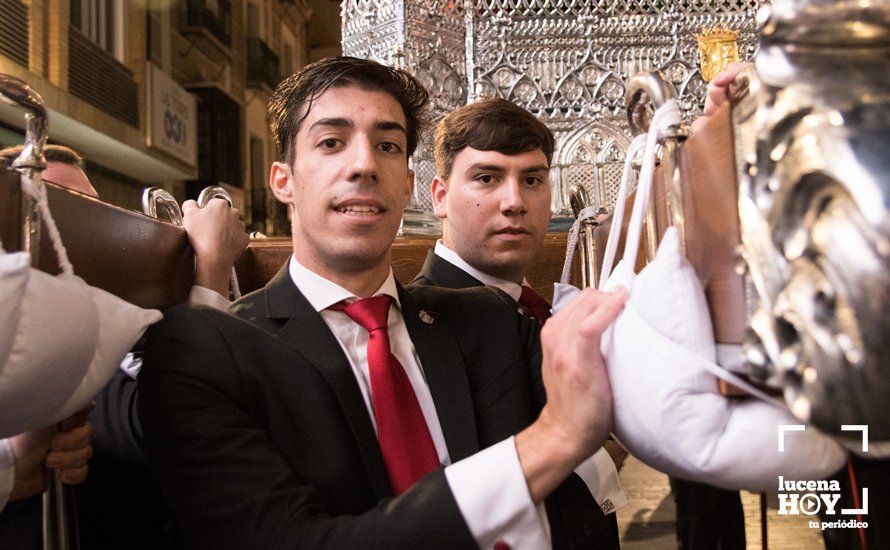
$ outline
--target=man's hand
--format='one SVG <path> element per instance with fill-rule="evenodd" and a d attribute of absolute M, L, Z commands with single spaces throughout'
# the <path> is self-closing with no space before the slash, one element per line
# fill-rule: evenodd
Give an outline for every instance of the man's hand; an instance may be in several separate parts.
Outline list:
<path fill-rule="evenodd" d="M 55 469 L 60 472 L 61 480 L 67 484 L 80 484 L 86 479 L 88 471 L 88 462 L 92 455 L 92 449 L 90 445 L 91 425 L 87 420 L 91 406 L 60 423 L 58 429 L 54 426 L 20 434 L 10 439 L 15 461 L 15 476 L 10 501 L 22 499 L 41 492 L 44 488 L 45 468 Z"/>
<path fill-rule="evenodd" d="M 703 116 L 696 119 L 693 123 L 693 131 L 697 130 L 704 124 L 708 117 L 712 116 L 721 107 L 729 101 L 729 88 L 740 72 L 753 65 L 749 62 L 733 62 L 726 65 L 723 70 L 714 77 L 708 85 L 704 108 Z"/>
<path fill-rule="evenodd" d="M 605 293 L 589 288 L 545 324 L 541 334 L 543 353 L 542 373 L 548 400 L 538 419 L 516 437 L 517 452 L 534 502 L 540 502 L 582 462 L 602 446 L 612 426 L 612 404 L 611 391 L 604 361 L 600 351 L 600 340 L 603 333 L 613 321 L 626 300 L 626 290 L 619 289 L 613 293 Z"/>
<path fill-rule="evenodd" d="M 228 297 L 231 270 L 236 260 L 240 257 L 249 242 L 244 223 L 239 220 L 239 210 L 230 207 L 224 199 L 214 199 L 201 209 L 194 200 L 189 200 L 182 204 L 183 225 L 187 232 L 190 244 L 196 254 L 196 267 L 195 284 L 213 290 L 224 296 Z"/>

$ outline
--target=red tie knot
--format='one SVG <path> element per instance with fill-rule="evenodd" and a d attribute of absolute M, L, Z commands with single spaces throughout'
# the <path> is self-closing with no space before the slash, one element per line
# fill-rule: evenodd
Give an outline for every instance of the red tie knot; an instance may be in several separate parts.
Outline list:
<path fill-rule="evenodd" d="M 551 315 L 550 310 L 550 305 L 542 298 L 529 286 L 523 284 L 521 294 L 518 302 L 524 309 L 527 315 L 533 317 L 543 324 Z"/>
<path fill-rule="evenodd" d="M 342 311 L 355 322 L 361 326 L 370 333 L 378 330 L 387 328 L 389 311 L 392 300 L 390 296 L 384 295 L 371 297 L 357 300 L 348 305 L 342 302 L 330 307 L 333 309 Z"/>

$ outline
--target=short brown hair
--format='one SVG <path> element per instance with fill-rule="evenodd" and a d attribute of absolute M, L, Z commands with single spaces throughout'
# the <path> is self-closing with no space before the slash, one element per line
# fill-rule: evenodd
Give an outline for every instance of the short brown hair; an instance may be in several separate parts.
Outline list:
<path fill-rule="evenodd" d="M 381 91 L 387 93 L 399 102 L 405 115 L 407 127 L 407 157 L 414 153 L 419 135 L 426 121 L 426 110 L 429 94 L 416 79 L 405 71 L 385 66 L 374 61 L 349 57 L 330 57 L 312 63 L 279 83 L 269 102 L 268 109 L 270 127 L 276 142 L 279 158 L 293 165 L 295 138 L 314 101 L 331 87 L 356 86 L 367 91 Z M 302 106 L 308 102 L 309 106 L 303 116 L 299 116 Z"/>
<path fill-rule="evenodd" d="M 498 98 L 487 98 L 460 108 L 447 115 L 438 125 L 436 130 L 434 151 L 437 175 L 446 179 L 450 177 L 454 158 L 462 149 L 469 147 L 483 151 L 495 151 L 507 155 L 511 155 L 539 149 L 546 155 L 548 166 L 551 162 L 555 144 L 552 132 L 530 112 L 506 100 Z"/>
<path fill-rule="evenodd" d="M 70 165 L 82 169 L 84 165 L 84 160 L 82 156 L 71 148 L 60 145 L 45 145 L 43 149 L 44 158 L 48 162 L 57 162 Z M 0 156 L 6 167 L 11 167 L 16 158 L 20 155 L 23 149 L 23 145 L 17 145 L 0 150 Z"/>

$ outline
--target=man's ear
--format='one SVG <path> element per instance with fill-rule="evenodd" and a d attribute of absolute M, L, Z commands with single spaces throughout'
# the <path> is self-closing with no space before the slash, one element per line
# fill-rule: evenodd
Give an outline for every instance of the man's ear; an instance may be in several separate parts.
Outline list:
<path fill-rule="evenodd" d="M 431 196 L 435 214 L 439 219 L 443 219 L 447 218 L 446 198 L 447 192 L 447 183 L 441 176 L 437 175 L 433 179 L 431 185 Z"/>
<path fill-rule="evenodd" d="M 413 195 L 416 177 L 416 173 L 412 170 L 410 168 L 407 172 L 407 194 L 410 202 L 410 197 Z"/>
<path fill-rule="evenodd" d="M 284 162 L 274 162 L 270 170 L 269 185 L 277 200 L 286 204 L 291 204 L 293 201 L 292 191 L 289 183 L 292 177 L 292 172 L 290 166 Z"/>

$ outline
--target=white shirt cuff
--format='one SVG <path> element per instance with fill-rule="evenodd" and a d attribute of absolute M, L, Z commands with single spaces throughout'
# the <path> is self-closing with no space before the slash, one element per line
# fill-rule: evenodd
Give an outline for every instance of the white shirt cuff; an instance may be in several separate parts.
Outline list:
<path fill-rule="evenodd" d="M 506 542 L 513 550 L 533 550 L 550 548 L 549 525 L 543 510 L 543 505 L 535 506 L 531 499 L 526 480 L 520 464 L 513 436 L 478 453 L 445 468 L 446 478 L 464 519 L 480 548 L 489 549 L 498 541 Z"/>
<path fill-rule="evenodd" d="M 575 469 L 575 473 L 579 476 L 588 488 L 591 494 L 606 515 L 613 513 L 627 504 L 627 498 L 620 484 L 617 468 L 605 448 L 601 448 L 593 455 L 584 461 Z"/>
<path fill-rule="evenodd" d="M 128 353 L 121 362 L 119 368 L 125 372 L 129 377 L 135 380 L 137 379 L 142 367 L 142 359 L 134 354 L 132 353 Z"/>
<path fill-rule="evenodd" d="M 10 439 L 2 439 L 0 442 L 0 511 L 4 508 L 10 496 L 14 486 L 15 470 L 15 462 Z"/>
<path fill-rule="evenodd" d="M 202 286 L 194 285 L 191 288 L 188 299 L 188 303 L 194 305 L 202 305 L 214 308 L 218 310 L 225 310 L 231 305 L 231 301 L 217 292 Z"/>

